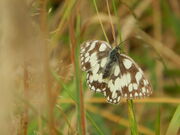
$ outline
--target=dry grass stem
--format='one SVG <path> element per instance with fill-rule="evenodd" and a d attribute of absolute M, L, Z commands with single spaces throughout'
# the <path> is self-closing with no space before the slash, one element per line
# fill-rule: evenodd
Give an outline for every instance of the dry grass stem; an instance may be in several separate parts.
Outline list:
<path fill-rule="evenodd" d="M 174 104 L 178 104 L 180 103 L 180 99 L 176 98 L 148 98 L 144 99 L 136 99 L 135 98 L 134 103 L 161 103 Z M 85 101 L 88 103 L 107 103 L 105 99 L 103 98 L 98 98 L 92 97 L 94 98 L 91 98 Z M 75 104 L 73 100 L 69 99 L 60 99 L 59 98 L 58 103 L 68 103 Z M 125 103 L 127 101 L 124 99 L 123 98 L 121 103 Z"/>

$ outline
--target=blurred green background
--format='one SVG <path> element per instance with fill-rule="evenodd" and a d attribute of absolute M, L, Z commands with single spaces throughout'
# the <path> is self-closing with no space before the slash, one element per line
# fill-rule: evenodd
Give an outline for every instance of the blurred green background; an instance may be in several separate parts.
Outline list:
<path fill-rule="evenodd" d="M 20 48 L 19 52 L 23 52 L 23 56 L 25 56 L 25 60 L 22 72 L 22 76 L 16 78 L 15 105 L 13 110 L 14 122 L 15 127 L 12 131 L 20 135 L 103 135 L 127 135 L 131 134 L 150 135 L 173 135 L 180 134 L 180 51 L 180 1 L 176 0 L 41 0 L 37 1 L 33 0 L 29 0 L 22 4 L 19 3 L 20 9 L 13 10 L 7 9 L 3 11 L 8 11 L 4 18 L 8 17 L 8 13 L 15 14 L 15 19 L 21 16 L 20 22 L 15 25 L 13 21 L 8 26 L 20 28 L 20 26 L 23 30 L 12 31 L 19 38 L 23 35 L 23 47 L 14 47 L 15 53 Z M 82 72 L 80 68 L 79 57 L 79 49 L 82 42 L 94 39 L 108 41 L 113 47 L 126 40 L 122 46 L 123 52 L 133 58 L 143 70 L 153 87 L 153 94 L 147 98 L 134 100 L 134 108 L 131 108 L 136 119 L 135 123 L 132 122 L 131 115 L 128 115 L 128 105 L 125 99 L 118 105 L 108 104 L 102 94 L 91 92 L 86 83 L 86 73 Z M 138 127 L 138 131 L 133 132 L 132 124 Z M 13 7 L 11 2 L 5 6 Z M 24 34 L 24 30 L 30 34 Z M 22 14 L 18 16 L 18 12 Z M 3 26 L 2 28 L 2 34 L 3 36 Z"/>

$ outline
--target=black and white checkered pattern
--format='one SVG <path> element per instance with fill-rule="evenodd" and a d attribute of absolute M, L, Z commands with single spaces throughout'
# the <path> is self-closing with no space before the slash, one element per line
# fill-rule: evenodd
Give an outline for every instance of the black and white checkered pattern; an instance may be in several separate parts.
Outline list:
<path fill-rule="evenodd" d="M 113 50 L 111 47 L 107 42 L 103 41 L 95 40 L 91 40 L 93 41 L 88 41 L 83 43 L 81 46 L 80 57 L 82 70 L 87 72 L 87 83 L 89 87 L 92 91 L 99 92 L 103 93 L 105 97 L 106 97 L 108 102 L 116 104 L 120 101 L 121 97 L 127 98 L 128 99 L 132 99 L 144 97 L 149 96 L 152 92 L 151 86 L 149 82 L 145 77 L 143 72 L 137 64 L 129 57 L 123 54 L 119 53 L 119 48 L 117 47 L 116 46 Z"/>

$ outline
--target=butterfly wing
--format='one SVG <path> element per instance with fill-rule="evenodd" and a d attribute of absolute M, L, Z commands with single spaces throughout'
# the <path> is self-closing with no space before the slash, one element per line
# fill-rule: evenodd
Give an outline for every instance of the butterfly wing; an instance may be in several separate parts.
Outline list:
<path fill-rule="evenodd" d="M 111 47 L 107 42 L 96 40 L 93 40 L 85 42 L 81 45 L 81 49 L 80 56 L 81 54 L 80 60 L 81 58 L 81 66 L 82 70 L 86 71 L 87 73 L 87 82 L 90 89 L 96 92 L 100 92 L 104 91 L 106 84 L 103 80 L 102 77 L 103 73 L 102 72 L 108 59 L 109 52 L 113 49 Z"/>
<path fill-rule="evenodd" d="M 123 54 L 120 54 L 121 58 L 119 59 L 123 61 L 119 62 L 121 63 L 120 67 L 125 74 L 130 74 L 130 81 L 127 82 L 131 82 L 125 87 L 122 87 L 122 96 L 129 99 L 139 98 L 146 97 L 152 94 L 152 88 L 149 82 L 145 76 L 143 72 L 139 66 L 129 57 Z"/>
<path fill-rule="evenodd" d="M 120 98 L 118 97 L 123 97 L 128 99 L 132 99 L 145 97 L 150 95 L 152 92 L 151 86 L 149 82 L 144 75 L 143 71 L 140 68 L 131 58 L 123 54 L 119 54 L 119 61 L 115 66 L 114 64 L 113 75 L 112 73 L 107 84 L 110 91 L 107 91 L 105 94 L 106 97 L 108 102 L 113 103 L 118 103 Z"/>

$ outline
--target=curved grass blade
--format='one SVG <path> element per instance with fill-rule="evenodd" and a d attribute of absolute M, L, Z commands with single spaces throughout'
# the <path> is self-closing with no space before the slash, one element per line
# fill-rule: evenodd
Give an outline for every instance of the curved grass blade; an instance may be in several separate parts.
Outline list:
<path fill-rule="evenodd" d="M 180 129 L 180 105 L 179 105 L 176 110 L 170 122 L 169 126 L 167 130 L 166 135 L 174 135 L 178 134 L 178 130 Z"/>

